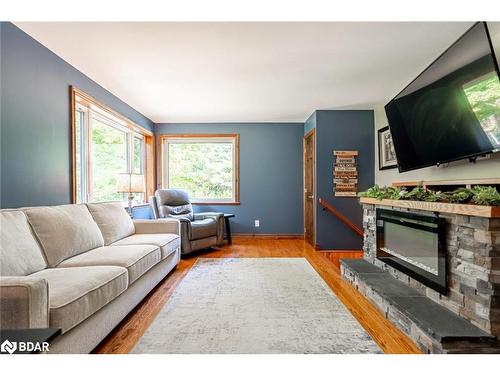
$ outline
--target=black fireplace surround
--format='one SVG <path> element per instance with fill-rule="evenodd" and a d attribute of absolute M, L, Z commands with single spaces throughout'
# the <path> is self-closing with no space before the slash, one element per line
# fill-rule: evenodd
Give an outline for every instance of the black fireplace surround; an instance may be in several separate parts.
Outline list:
<path fill-rule="evenodd" d="M 377 251 L 376 255 L 378 259 L 442 294 L 447 294 L 447 265 L 444 242 L 446 220 L 436 215 L 431 216 L 393 210 L 377 209 L 376 213 L 377 243 Z"/>

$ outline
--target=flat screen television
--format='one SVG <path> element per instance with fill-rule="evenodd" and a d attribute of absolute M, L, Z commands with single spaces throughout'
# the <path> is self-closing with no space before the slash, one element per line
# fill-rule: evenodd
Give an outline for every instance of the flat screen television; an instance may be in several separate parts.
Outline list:
<path fill-rule="evenodd" d="M 480 22 L 475 24 L 393 99 L 385 107 L 386 112 L 397 158 L 399 171 L 402 172 L 467 158 L 472 158 L 500 150 L 500 92 L 499 69 L 486 23 Z"/>

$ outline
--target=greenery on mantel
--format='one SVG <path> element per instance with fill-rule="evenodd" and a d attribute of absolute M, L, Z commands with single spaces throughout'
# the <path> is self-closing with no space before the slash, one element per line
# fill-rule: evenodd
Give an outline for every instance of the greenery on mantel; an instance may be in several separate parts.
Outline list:
<path fill-rule="evenodd" d="M 357 194 L 362 197 L 374 198 L 380 200 L 384 199 L 399 200 L 406 200 L 432 202 L 457 203 L 466 204 L 472 204 L 488 206 L 500 206 L 500 194 L 495 187 L 489 186 L 475 186 L 472 188 L 458 188 L 452 191 L 443 192 L 439 191 L 435 191 L 425 188 L 421 185 L 417 186 L 410 190 L 403 187 L 380 187 L 376 185 L 363 192 Z"/>

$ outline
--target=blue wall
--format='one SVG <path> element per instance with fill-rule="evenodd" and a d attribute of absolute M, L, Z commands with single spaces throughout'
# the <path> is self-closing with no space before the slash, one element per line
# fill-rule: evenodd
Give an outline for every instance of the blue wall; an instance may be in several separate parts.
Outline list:
<path fill-rule="evenodd" d="M 133 218 L 136 219 L 153 219 L 153 214 L 152 210 L 150 206 L 137 206 L 132 208 L 133 212 Z"/>
<path fill-rule="evenodd" d="M 195 207 L 196 212 L 207 211 L 215 211 L 233 213 L 237 216 L 231 220 L 231 228 L 234 233 L 277 234 L 303 234 L 302 193 L 302 153 L 303 123 L 208 123 L 206 124 L 159 124 L 157 128 L 157 134 L 222 133 L 240 133 L 240 205 L 201 206 Z M 254 219 L 260 219 L 260 228 L 254 228 Z"/>
<path fill-rule="evenodd" d="M 0 177 L 0 207 L 65 204 L 71 202 L 71 159 L 69 86 L 74 85 L 150 131 L 155 126 L 152 122 L 67 63 L 12 24 L 0 23 L 1 124 Z M 317 196 L 327 199 L 355 222 L 361 226 L 361 209 L 355 198 L 333 198 L 332 187 L 333 149 L 359 149 L 360 191 L 373 184 L 374 131 L 372 111 L 317 111 L 304 123 L 253 123 L 159 124 L 156 130 L 158 134 L 201 133 L 240 133 L 240 206 L 195 206 L 196 211 L 218 211 L 235 213 L 236 217 L 231 221 L 234 233 L 287 234 L 303 234 L 302 188 L 302 141 L 304 133 L 316 127 L 317 179 Z M 360 248 L 362 242 L 332 215 L 317 209 L 317 244 L 323 248 L 347 249 Z M 137 217 L 150 217 L 150 211 L 147 207 L 134 210 Z M 260 219 L 260 228 L 254 228 L 254 219 Z"/>
<path fill-rule="evenodd" d="M 110 93 L 15 26 L 10 23 L 2 22 L 0 26 L 1 32 L 1 58 L 0 62 L 1 76 L 1 155 L 1 187 L 0 207 L 10 207 L 65 204 L 71 202 L 71 178 L 70 103 L 69 86 L 74 85 L 148 130 L 153 130 L 153 123 L 147 118 Z"/>
<path fill-rule="evenodd" d="M 372 110 L 321 110 L 316 112 L 316 133 L 317 199 L 323 198 L 329 202 L 343 214 L 360 227 L 362 227 L 362 209 L 356 197 L 334 197 L 333 188 L 333 167 L 334 161 L 333 150 L 358 150 L 358 191 L 366 190 L 374 184 L 374 115 Z M 316 243 L 322 249 L 362 249 L 362 238 L 358 236 L 330 213 L 321 209 L 318 204 L 316 218 Z"/>

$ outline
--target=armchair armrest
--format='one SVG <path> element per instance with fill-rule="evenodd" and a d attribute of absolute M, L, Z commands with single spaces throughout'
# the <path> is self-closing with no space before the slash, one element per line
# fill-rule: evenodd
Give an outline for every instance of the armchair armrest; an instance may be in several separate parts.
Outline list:
<path fill-rule="evenodd" d="M 211 218 L 215 220 L 217 224 L 217 245 L 220 245 L 219 246 L 223 244 L 224 236 L 224 213 L 216 212 L 204 212 L 202 213 L 198 213 L 194 214 L 195 221 L 196 220 L 201 220 L 209 218 Z"/>
<path fill-rule="evenodd" d="M 195 220 L 202 220 L 208 218 L 213 218 L 216 220 L 222 219 L 224 215 L 224 213 L 216 212 L 205 212 L 201 213 L 195 213 L 194 216 Z"/>
<path fill-rule="evenodd" d="M 159 211 L 158 208 L 156 195 L 155 197 L 154 195 L 149 198 L 149 201 L 154 219 L 159 219 L 160 217 Z"/>
<path fill-rule="evenodd" d="M 45 328 L 49 327 L 49 306 L 48 285 L 45 279 L 27 276 L 2 276 L 0 279 L 0 329 L 7 329 Z"/>
<path fill-rule="evenodd" d="M 180 224 L 179 220 L 171 219 L 157 219 L 153 220 L 139 219 L 134 219 L 133 222 L 134 222 L 135 230 L 137 234 L 145 234 L 166 233 L 175 234 L 180 236 Z"/>

